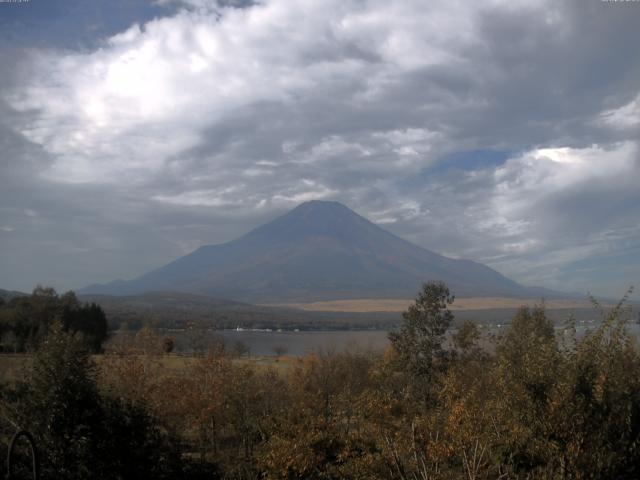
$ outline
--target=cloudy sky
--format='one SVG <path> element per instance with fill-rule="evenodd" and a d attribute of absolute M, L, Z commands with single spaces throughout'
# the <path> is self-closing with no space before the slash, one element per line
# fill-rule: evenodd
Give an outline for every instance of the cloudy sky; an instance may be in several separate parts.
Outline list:
<path fill-rule="evenodd" d="M 204 245 L 228 241 L 309 199 L 338 200 L 387 229 L 419 245 L 447 255 L 478 260 L 527 285 L 618 296 L 640 282 L 640 1 L 564 1 L 284 0 L 244 1 L 174 0 L 27 0 L 0 4 L 0 288 L 28 290 L 38 282 L 63 290 L 119 278 L 130 279 Z"/>

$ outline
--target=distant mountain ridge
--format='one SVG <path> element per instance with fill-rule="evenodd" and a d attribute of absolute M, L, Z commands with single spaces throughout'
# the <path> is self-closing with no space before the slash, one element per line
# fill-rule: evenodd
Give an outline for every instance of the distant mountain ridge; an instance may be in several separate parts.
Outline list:
<path fill-rule="evenodd" d="M 451 259 L 415 245 L 379 227 L 338 202 L 310 201 L 230 242 L 217 245 L 207 245 L 162 267 L 129 281 L 119 280 L 103 285 L 93 285 L 77 291 L 82 294 L 130 295 L 151 291 L 176 291 L 244 301 L 266 303 L 357 298 L 411 298 L 419 289 L 421 284 L 429 280 L 441 280 L 447 283 L 453 293 L 460 296 L 483 296 L 528 297 L 541 295 L 558 296 L 549 290 L 524 287 L 485 265 L 469 260 Z"/>
<path fill-rule="evenodd" d="M 29 294 L 23 292 L 17 291 L 0 289 L 0 298 L 1 298 L 5 301 L 9 301 L 14 298 L 17 297 L 28 296 Z"/>

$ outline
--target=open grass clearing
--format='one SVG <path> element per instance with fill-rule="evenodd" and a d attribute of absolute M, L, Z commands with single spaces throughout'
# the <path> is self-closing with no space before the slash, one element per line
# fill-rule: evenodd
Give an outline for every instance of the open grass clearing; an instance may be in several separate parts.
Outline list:
<path fill-rule="evenodd" d="M 304 303 L 293 303 L 270 305 L 274 306 L 294 308 L 309 311 L 364 313 L 371 312 L 401 312 L 407 309 L 414 301 L 413 299 L 354 299 L 350 300 L 334 300 Z M 516 309 L 523 305 L 533 305 L 541 303 L 541 299 L 526 299 L 495 297 L 471 297 L 467 298 L 456 298 L 450 309 L 454 311 L 467 310 L 486 310 L 510 308 Z M 556 299 L 543 302 L 548 309 L 578 309 L 593 308 L 590 300 L 570 299 Z"/>

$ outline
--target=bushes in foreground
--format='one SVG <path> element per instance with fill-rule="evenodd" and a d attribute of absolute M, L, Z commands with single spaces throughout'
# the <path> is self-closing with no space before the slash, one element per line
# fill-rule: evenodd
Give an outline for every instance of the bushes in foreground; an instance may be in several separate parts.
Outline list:
<path fill-rule="evenodd" d="M 360 352 L 313 354 L 297 360 L 280 360 L 277 371 L 235 360 L 219 347 L 206 355 L 183 361 L 180 368 L 168 368 L 162 354 L 129 354 L 123 351 L 107 353 L 96 366 L 70 334 L 55 330 L 39 353 L 27 383 L 4 391 L 4 401 L 15 412 L 14 421 L 32 430 L 43 447 L 48 478 L 101 478 L 192 478 L 339 479 L 343 478 L 440 479 L 534 479 L 638 478 L 640 468 L 640 354 L 635 338 L 628 332 L 630 313 L 621 301 L 593 330 L 578 336 L 571 325 L 558 334 L 542 309 L 522 307 L 507 330 L 490 348 L 480 348 L 487 340 L 473 324 L 465 324 L 447 341 L 444 334 L 453 317 L 447 308 L 453 299 L 443 284 L 428 284 L 416 303 L 405 316 L 405 327 L 391 337 L 391 347 L 383 354 Z"/>

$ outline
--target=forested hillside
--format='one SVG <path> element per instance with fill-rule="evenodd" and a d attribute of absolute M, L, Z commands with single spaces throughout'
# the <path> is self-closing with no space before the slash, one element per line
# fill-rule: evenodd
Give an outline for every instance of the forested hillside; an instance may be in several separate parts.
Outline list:
<path fill-rule="evenodd" d="M 107 319 L 101 307 L 94 303 L 81 303 L 71 290 L 60 296 L 53 288 L 46 288 L 37 286 L 31 295 L 14 295 L 6 300 L 0 297 L 0 352 L 22 352 L 36 350 L 48 334 L 54 323 L 58 322 L 64 331 L 79 335 L 93 352 L 101 352 L 102 344 L 106 339 L 108 334 Z"/>

